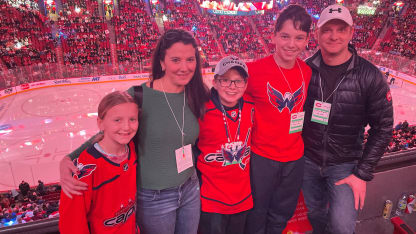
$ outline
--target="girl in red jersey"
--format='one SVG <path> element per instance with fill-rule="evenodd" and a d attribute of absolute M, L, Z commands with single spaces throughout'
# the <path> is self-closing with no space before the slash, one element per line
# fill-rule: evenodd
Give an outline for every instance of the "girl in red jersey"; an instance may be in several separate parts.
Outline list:
<path fill-rule="evenodd" d="M 101 101 L 98 107 L 98 114 L 97 123 L 99 128 L 103 133 L 102 139 L 81 153 L 80 157 L 73 161 L 79 172 L 75 178 L 88 184 L 88 189 L 80 195 L 74 195 L 72 200 L 62 192 L 60 203 L 60 216 L 59 229 L 62 234 L 69 233 L 137 233 L 135 216 L 136 206 L 136 187 L 131 185 L 136 183 L 136 154 L 134 144 L 132 140 L 138 130 L 138 116 L 139 108 L 130 95 L 124 92 L 116 91 L 105 96 Z"/>
<path fill-rule="evenodd" d="M 217 64 L 211 92 L 211 100 L 206 103 L 206 113 L 204 117 L 199 119 L 200 131 L 197 146 L 201 152 L 197 159 L 197 168 L 200 172 L 201 186 L 201 215 L 199 228 L 200 234 L 231 234 L 244 232 L 247 211 L 253 207 L 253 202 L 251 194 L 249 168 L 251 129 L 253 122 L 254 108 L 253 104 L 242 98 L 247 86 L 248 72 L 246 64 L 233 55 L 224 58 Z"/>

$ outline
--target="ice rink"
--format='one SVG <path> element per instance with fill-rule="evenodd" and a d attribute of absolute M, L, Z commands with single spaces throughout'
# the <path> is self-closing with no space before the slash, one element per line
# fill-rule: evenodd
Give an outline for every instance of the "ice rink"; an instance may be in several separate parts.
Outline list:
<path fill-rule="evenodd" d="M 106 94 L 115 90 L 125 90 L 129 87 L 144 81 L 124 81 L 118 82 L 76 85 L 38 89 L 21 93 L 0 99 L 0 191 L 9 190 L 17 187 L 23 179 L 33 186 L 37 185 L 38 178 L 47 184 L 59 181 L 59 173 L 58 169 L 59 161 L 69 152 L 76 148 L 87 139 L 97 132 L 96 119 L 96 109 L 101 98 Z M 416 101 L 416 86 L 403 82 L 397 82 L 391 89 L 394 104 L 395 122 L 406 120 L 412 124 L 416 124 L 416 115 L 415 111 Z"/>

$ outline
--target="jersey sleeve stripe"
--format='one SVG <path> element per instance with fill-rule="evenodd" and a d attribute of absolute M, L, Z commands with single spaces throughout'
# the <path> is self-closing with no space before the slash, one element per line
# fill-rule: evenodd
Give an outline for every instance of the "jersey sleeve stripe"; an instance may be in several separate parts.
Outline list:
<path fill-rule="evenodd" d="M 95 187 L 91 188 L 94 190 L 97 190 L 104 185 L 113 181 L 117 179 L 120 175 L 117 175 L 112 178 L 103 182 L 99 185 Z"/>

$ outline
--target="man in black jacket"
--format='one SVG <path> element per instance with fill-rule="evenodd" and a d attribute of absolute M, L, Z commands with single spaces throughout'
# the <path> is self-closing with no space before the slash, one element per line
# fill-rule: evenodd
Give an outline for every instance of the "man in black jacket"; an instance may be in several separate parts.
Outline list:
<path fill-rule="evenodd" d="M 349 43 L 353 35 L 353 21 L 348 9 L 343 6 L 335 4 L 330 6 L 323 10 L 317 24 L 316 36 L 320 49 L 317 53 L 306 61 L 313 71 L 305 107 L 305 124 L 303 134 L 306 158 L 303 191 L 308 212 L 308 216 L 315 233 L 353 233 L 357 216 L 358 210 L 363 208 L 366 192 L 366 182 L 372 179 L 375 166 L 385 151 L 391 138 L 393 122 L 393 108 L 389 87 L 383 76 L 375 66 L 358 55 L 355 49 Z M 363 147 L 364 129 L 368 123 L 370 127 L 368 140 Z"/>

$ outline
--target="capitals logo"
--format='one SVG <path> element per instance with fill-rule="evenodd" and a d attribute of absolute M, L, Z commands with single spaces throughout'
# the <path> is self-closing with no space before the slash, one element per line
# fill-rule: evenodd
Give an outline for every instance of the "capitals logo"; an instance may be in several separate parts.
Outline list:
<path fill-rule="evenodd" d="M 136 208 L 136 204 L 134 200 L 130 199 L 127 205 L 125 206 L 122 204 L 119 211 L 116 212 L 114 216 L 104 221 L 104 226 L 109 227 L 110 227 L 125 223 L 129 220 L 129 218 L 135 215 Z"/>
<path fill-rule="evenodd" d="M 211 162 L 215 161 L 219 162 L 223 162 L 222 166 L 227 166 L 231 165 L 238 164 L 241 169 L 244 170 L 248 162 L 247 156 L 249 156 L 251 151 L 249 146 L 247 146 L 247 141 L 249 137 L 251 129 L 249 129 L 247 133 L 246 140 L 244 143 L 240 141 L 241 142 L 235 142 L 227 143 L 221 146 L 221 150 L 214 153 L 207 154 L 203 159 L 207 162 Z"/>
<path fill-rule="evenodd" d="M 302 84 L 293 94 L 290 92 L 286 92 L 283 96 L 283 94 L 273 87 L 267 81 L 267 95 L 268 93 L 270 103 L 275 107 L 281 112 L 286 108 L 291 112 L 295 106 L 299 105 L 302 101 L 303 97 L 303 89 L 304 85 L 302 82 Z"/>
<path fill-rule="evenodd" d="M 84 177 L 91 175 L 94 170 L 96 169 L 96 165 L 94 164 L 88 164 L 84 165 L 84 164 L 78 162 L 78 158 L 74 160 L 73 159 L 74 164 L 77 168 L 79 172 L 76 176 L 77 176 L 78 180 Z"/>

